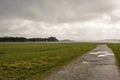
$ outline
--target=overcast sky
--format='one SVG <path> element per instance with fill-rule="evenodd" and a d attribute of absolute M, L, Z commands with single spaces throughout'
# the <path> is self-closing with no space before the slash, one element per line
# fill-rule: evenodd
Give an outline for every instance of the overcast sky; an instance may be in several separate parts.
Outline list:
<path fill-rule="evenodd" d="M 59 39 L 63 39 L 82 40 L 90 40 L 109 39 L 120 39 L 120 0 L 0 0 L 0 36 L 13 36 L 32 37 L 45 37 L 54 36 L 58 38 Z"/>

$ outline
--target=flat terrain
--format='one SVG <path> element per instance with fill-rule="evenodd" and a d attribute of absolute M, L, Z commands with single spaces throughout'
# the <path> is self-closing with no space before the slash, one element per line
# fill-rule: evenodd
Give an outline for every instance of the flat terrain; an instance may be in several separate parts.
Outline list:
<path fill-rule="evenodd" d="M 96 44 L 80 43 L 0 43 L 0 80 L 41 80 L 41 78 L 55 71 L 64 65 L 68 64 L 70 62 L 74 59 L 89 51 L 94 48 Z"/>
<path fill-rule="evenodd" d="M 118 44 L 108 44 L 108 46 L 112 49 L 114 53 L 116 58 L 117 64 L 119 67 L 120 69 L 120 43 L 116 43 Z"/>
<path fill-rule="evenodd" d="M 71 63 L 65 67 L 64 67 L 57 72 L 56 72 L 52 74 L 43 80 L 120 80 L 120 75 L 118 71 L 118 69 L 116 65 L 114 55 L 111 49 L 106 46 L 108 45 L 98 45 L 96 48 L 79 58 L 75 60 Z"/>

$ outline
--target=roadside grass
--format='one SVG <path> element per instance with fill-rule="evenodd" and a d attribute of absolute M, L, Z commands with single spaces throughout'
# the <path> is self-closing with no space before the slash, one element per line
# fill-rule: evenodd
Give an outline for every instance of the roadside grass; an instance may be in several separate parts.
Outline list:
<path fill-rule="evenodd" d="M 13 43 L 8 44 L 10 43 L 4 44 L 5 43 L 1 44 L 0 45 L 0 80 L 42 80 L 42 78 L 46 75 L 47 75 L 57 69 L 67 64 L 74 59 L 78 57 L 92 49 L 96 46 L 96 44 L 88 43 L 15 43 L 11 44 Z"/>
<path fill-rule="evenodd" d="M 114 53 L 116 58 L 117 64 L 119 67 L 120 69 L 120 44 L 118 43 L 114 44 L 108 44 L 108 46 L 112 49 Z"/>

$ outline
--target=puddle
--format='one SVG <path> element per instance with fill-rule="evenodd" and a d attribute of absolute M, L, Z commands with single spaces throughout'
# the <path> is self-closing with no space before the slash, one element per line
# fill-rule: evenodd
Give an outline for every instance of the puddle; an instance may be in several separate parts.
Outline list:
<path fill-rule="evenodd" d="M 96 52 L 90 52 L 90 54 L 100 54 L 107 53 L 111 53 L 107 51 L 98 51 Z"/>
<path fill-rule="evenodd" d="M 99 51 L 97 52 L 91 52 L 88 54 L 92 54 L 99 55 L 96 57 L 103 57 L 111 55 L 115 55 L 114 54 L 108 51 Z"/>
<path fill-rule="evenodd" d="M 108 51 L 100 51 L 96 52 L 90 52 L 90 54 L 97 54 L 95 55 L 99 54 L 108 53 Z"/>
<path fill-rule="evenodd" d="M 99 55 L 96 57 L 103 57 L 107 55 L 105 55 Z"/>
<path fill-rule="evenodd" d="M 103 53 L 105 54 L 101 54 L 96 57 L 103 57 L 113 55 L 115 54 L 109 54 L 111 53 L 107 54 L 109 53 Z"/>
<path fill-rule="evenodd" d="M 96 52 L 91 52 L 88 54 L 96 54 L 96 55 L 100 53 Z"/>
<path fill-rule="evenodd" d="M 84 64 L 89 64 L 91 62 L 85 61 L 81 62 Z"/>

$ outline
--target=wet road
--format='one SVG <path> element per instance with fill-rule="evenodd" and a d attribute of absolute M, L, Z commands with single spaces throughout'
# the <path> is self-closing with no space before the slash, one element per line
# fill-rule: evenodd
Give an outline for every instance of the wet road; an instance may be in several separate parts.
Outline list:
<path fill-rule="evenodd" d="M 106 45 L 98 45 L 96 48 L 79 58 L 75 60 L 68 65 L 64 67 L 57 72 L 52 74 L 43 80 L 120 80 L 120 74 L 119 74 L 117 66 L 115 64 L 115 60 L 114 55 L 111 49 Z"/>

